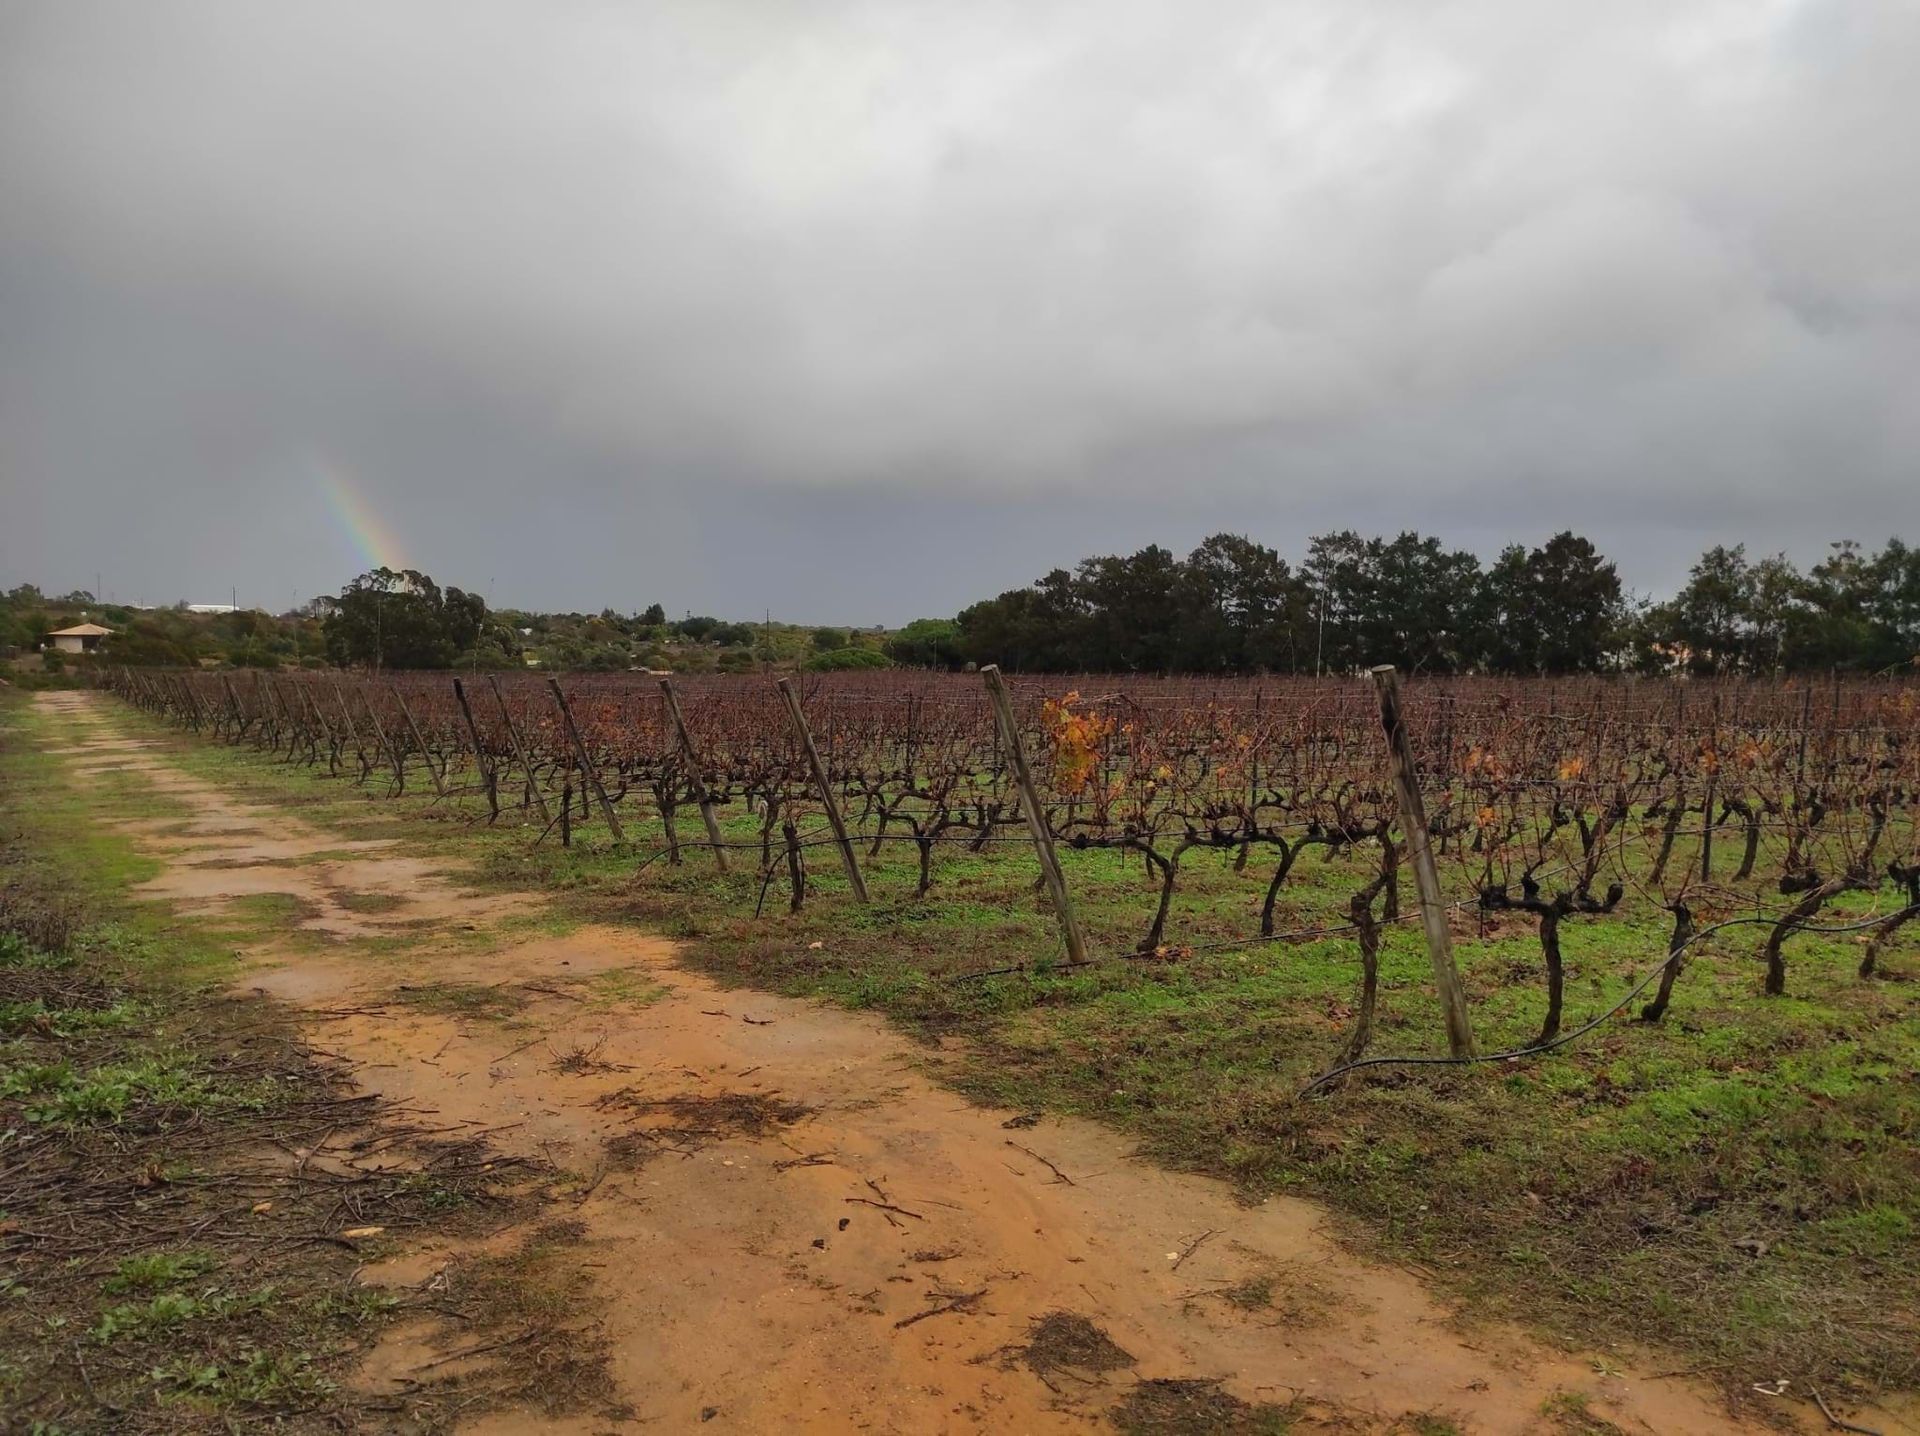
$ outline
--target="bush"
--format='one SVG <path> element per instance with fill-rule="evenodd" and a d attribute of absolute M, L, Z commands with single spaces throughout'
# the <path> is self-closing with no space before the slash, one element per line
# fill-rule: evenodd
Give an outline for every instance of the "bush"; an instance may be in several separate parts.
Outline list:
<path fill-rule="evenodd" d="M 886 646 L 886 653 L 898 664 L 915 667 L 951 669 L 958 668 L 963 661 L 958 623 L 947 619 L 921 619 L 911 622 L 889 639 Z"/>
<path fill-rule="evenodd" d="M 850 647 L 820 653 L 807 660 L 803 666 L 806 671 L 820 672 L 877 669 L 892 667 L 892 660 L 876 650 Z"/>

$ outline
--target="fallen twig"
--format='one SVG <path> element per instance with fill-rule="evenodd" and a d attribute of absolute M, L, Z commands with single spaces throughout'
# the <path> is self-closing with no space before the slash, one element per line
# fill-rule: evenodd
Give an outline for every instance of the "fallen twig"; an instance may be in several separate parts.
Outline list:
<path fill-rule="evenodd" d="M 459 1360 L 489 1352 L 522 1341 L 531 1332 L 523 1331 L 506 1338 L 453 1352 L 413 1368 L 414 1372 L 426 1371 Z"/>
<path fill-rule="evenodd" d="M 943 1304 L 932 1307 L 896 1321 L 893 1326 L 898 1330 L 936 1316 L 953 1312 L 970 1310 L 987 1292 L 984 1287 L 977 1292 L 952 1294 Z"/>
<path fill-rule="evenodd" d="M 785 1171 L 800 1168 L 835 1164 L 828 1153 L 810 1153 L 787 1159 L 778 1160 L 772 1165 L 775 1171 Z"/>
<path fill-rule="evenodd" d="M 853 1196 L 844 1198 L 843 1202 L 863 1204 L 890 1213 L 897 1213 L 918 1220 L 927 1220 L 923 1214 L 913 1212 L 892 1203 L 864 1197 Z"/>
<path fill-rule="evenodd" d="M 1050 1160 L 1029 1148 L 1008 1139 L 1006 1144 L 1042 1163 L 1052 1172 L 1057 1183 L 1073 1186 L 1078 1185 Z"/>
<path fill-rule="evenodd" d="M 1179 1253 L 1169 1270 L 1177 1270 L 1190 1257 L 1197 1251 L 1202 1244 L 1212 1237 L 1218 1234 L 1217 1229 L 1209 1229 L 1203 1233 Z"/>
<path fill-rule="evenodd" d="M 1835 1429 L 1856 1433 L 1860 1436 L 1884 1436 L 1878 1429 L 1849 1422 L 1836 1415 L 1828 1405 L 1819 1390 L 1810 1388 L 1812 1395 L 1822 1414 Z"/>

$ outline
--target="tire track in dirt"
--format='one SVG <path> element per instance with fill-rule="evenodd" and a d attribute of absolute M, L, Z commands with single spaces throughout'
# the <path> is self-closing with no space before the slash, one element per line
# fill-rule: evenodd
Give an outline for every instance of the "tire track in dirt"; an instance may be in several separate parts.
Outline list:
<path fill-rule="evenodd" d="M 36 700 L 69 724 L 74 741 L 60 752 L 78 780 L 110 767 L 132 769 L 191 812 L 186 822 L 123 824 L 165 867 L 143 892 L 193 914 L 266 892 L 294 899 L 297 930 L 248 952 L 243 986 L 306 1009 L 318 1045 L 350 1061 L 366 1088 L 490 1133 L 495 1145 L 577 1174 L 555 1214 L 577 1223 L 625 1413 L 572 1423 L 507 1411 L 478 1419 L 472 1430 L 1100 1431 L 1123 1399 L 1187 1401 L 1197 1429 L 1217 1429 L 1225 1401 L 1292 1406 L 1297 1429 L 1413 1430 L 1412 1417 L 1435 1412 L 1471 1432 L 1587 1430 L 1545 1413 L 1564 1394 L 1627 1432 L 1747 1431 L 1704 1386 L 1556 1353 L 1510 1327 L 1462 1327 L 1411 1273 L 1359 1260 L 1332 1240 L 1318 1206 L 1282 1197 L 1243 1207 L 1222 1183 L 1153 1168 L 1105 1128 L 1066 1118 L 1010 1127 L 1013 1114 L 974 1107 L 922 1074 L 919 1054 L 880 1021 L 808 1002 L 724 989 L 675 966 L 671 943 L 611 927 L 529 938 L 495 931 L 504 918 L 541 910 L 537 896 L 474 896 L 451 873 L 378 842 L 345 842 L 285 812 L 239 799 L 169 764 L 162 746 L 127 734 L 95 695 L 50 694 Z M 397 1331 L 369 1363 L 367 1381 L 395 1391 L 457 1336 L 417 1325 Z M 431 1243 L 364 1275 L 369 1282 L 428 1285 L 461 1251 Z M 1035 1323 L 1064 1312 L 1098 1324 L 1127 1363 L 1073 1322 Z M 475 940 L 435 945 L 432 933 L 470 926 Z M 1148 1385 L 1204 1379 L 1218 1388 Z M 395 933 L 421 939 L 392 952 Z"/>

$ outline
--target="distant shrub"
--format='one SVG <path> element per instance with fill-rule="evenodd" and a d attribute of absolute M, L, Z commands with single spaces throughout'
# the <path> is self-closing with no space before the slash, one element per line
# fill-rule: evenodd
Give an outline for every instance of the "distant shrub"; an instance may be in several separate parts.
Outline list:
<path fill-rule="evenodd" d="M 820 653 L 807 660 L 803 666 L 806 671 L 815 672 L 879 669 L 893 666 L 891 660 L 883 653 L 870 649 L 847 647 Z"/>
<path fill-rule="evenodd" d="M 954 669 L 960 666 L 963 660 L 958 623 L 947 619 L 919 619 L 908 624 L 888 640 L 885 652 L 898 664 L 915 667 Z"/>

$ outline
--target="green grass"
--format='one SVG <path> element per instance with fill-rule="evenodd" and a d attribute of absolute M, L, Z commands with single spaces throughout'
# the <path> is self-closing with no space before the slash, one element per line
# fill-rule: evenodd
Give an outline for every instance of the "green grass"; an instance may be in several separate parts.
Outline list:
<path fill-rule="evenodd" d="M 1353 1242 L 1420 1264 L 1475 1313 L 1522 1320 L 1579 1346 L 1663 1342 L 1735 1389 L 1762 1378 L 1880 1390 L 1920 1384 L 1920 1093 L 1920 924 L 1883 955 L 1886 980 L 1858 980 L 1856 941 L 1802 933 L 1790 943 L 1788 996 L 1761 995 L 1760 927 L 1728 928 L 1698 946 L 1662 1025 L 1616 1019 L 1553 1057 L 1473 1068 L 1386 1068 L 1303 1102 L 1300 1088 L 1337 1059 L 1359 987 L 1355 945 L 1346 937 L 1215 947 L 1255 932 L 1270 857 L 1233 872 L 1230 853 L 1189 853 L 1168 927 L 1172 961 L 1114 961 L 1063 971 L 1055 920 L 1035 888 L 1032 852 L 1017 842 L 938 853 L 932 893 L 915 898 L 912 844 L 889 843 L 864 862 L 875 902 L 857 907 L 830 848 L 808 849 L 808 904 L 789 917 L 781 872 L 757 921 L 757 854 L 737 851 L 728 876 L 691 846 L 681 866 L 635 864 L 663 839 L 657 820 L 627 813 L 632 851 L 612 850 L 596 820 L 568 851 L 522 827 L 461 822 L 478 804 L 395 800 L 237 749 L 162 736 L 189 769 L 356 837 L 381 836 L 438 856 L 492 887 L 551 893 L 568 918 L 631 922 L 682 940 L 686 960 L 722 980 L 882 1011 L 918 1034 L 967 1038 L 937 1069 L 969 1093 L 1011 1107 L 1079 1113 L 1123 1129 L 1158 1161 L 1232 1180 L 1251 1198 L 1286 1190 L 1328 1202 Z M 1566 922 L 1566 1029 L 1608 1010 L 1664 956 L 1668 916 L 1634 897 L 1617 914 Z M 1481 1049 L 1525 1045 L 1545 1007 L 1533 925 L 1510 917 L 1456 944 Z M 1136 858 L 1069 850 L 1062 859 L 1095 952 L 1125 955 L 1143 935 L 1156 893 Z M 1445 1051 L 1418 928 L 1404 923 L 1384 934 L 1374 1054 Z M 1343 921 L 1347 897 L 1372 875 L 1372 854 L 1323 859 L 1304 856 L 1283 888 L 1278 925 L 1286 931 Z M 754 842 L 755 820 L 731 809 L 723 822 L 729 841 Z M 1853 894 L 1830 905 L 1826 922 L 1867 913 L 1871 897 Z M 121 723 L 158 736 L 166 731 L 130 713 Z"/>
<path fill-rule="evenodd" d="M 262 1311 L 274 1301 L 277 1292 L 270 1286 L 243 1293 L 209 1289 L 198 1294 L 165 1291 L 145 1301 L 116 1304 L 103 1312 L 89 1335 L 101 1345 L 129 1337 L 149 1339 L 166 1334 L 190 1322 L 220 1321 L 235 1316 Z"/>
<path fill-rule="evenodd" d="M 342 908 L 351 912 L 366 914 L 379 914 L 391 912 L 406 905 L 406 898 L 399 894 L 372 892 L 341 891 L 335 894 L 335 899 Z"/>
<path fill-rule="evenodd" d="M 28 1122 L 71 1125 L 116 1123 L 133 1105 L 185 1115 L 202 1114 L 229 1107 L 259 1108 L 271 1100 L 271 1090 L 210 1078 L 196 1070 L 193 1060 L 184 1054 L 166 1052 L 143 1055 L 132 1061 L 111 1061 L 96 1065 L 0 1063 L 0 1096 L 27 1098 L 23 1112 Z"/>
<path fill-rule="evenodd" d="M 155 1367 L 151 1376 L 170 1404 L 192 1405 L 220 1412 L 232 1412 L 297 1410 L 316 1406 L 336 1390 L 337 1383 L 320 1372 L 309 1353 L 241 1349 L 229 1357 L 208 1361 L 177 1359 Z"/>
<path fill-rule="evenodd" d="M 426 1012 L 455 1017 L 501 1021 L 516 1015 L 526 1004 L 526 998 L 512 987 L 460 982 L 433 982 L 396 988 L 392 994 L 393 1000 Z"/>
<path fill-rule="evenodd" d="M 125 1000 L 117 1001 L 106 1007 L 94 1008 L 51 1005 L 43 998 L 37 997 L 29 1000 L 0 1002 L 0 1038 L 10 1037 L 29 1029 L 59 1038 L 69 1037 L 85 1032 L 125 1026 L 139 1019 L 143 1010 L 138 1003 Z"/>
<path fill-rule="evenodd" d="M 668 989 L 634 969 L 615 969 L 596 974 L 584 985 L 590 994 L 586 1005 L 600 1009 L 647 1006 L 666 995 Z"/>
<path fill-rule="evenodd" d="M 103 1283 L 102 1290 L 110 1294 L 152 1291 L 174 1286 L 213 1270 L 217 1263 L 210 1253 L 189 1250 L 152 1252 L 124 1258 L 118 1265 L 113 1276 Z"/>
<path fill-rule="evenodd" d="M 351 1205 L 320 1176 L 288 1184 L 289 1152 L 334 1121 L 341 1091 L 276 1006 L 229 997 L 236 930 L 285 918 L 269 905 L 242 906 L 229 928 L 129 891 L 159 870 L 120 823 L 124 810 L 152 814 L 128 783 L 72 781 L 56 748 L 71 738 L 19 695 L 0 693 L 0 1414 L 5 1430 L 364 1429 L 390 1424 L 339 1383 L 394 1308 L 391 1299 L 351 1285 L 362 1255 L 322 1238 L 353 1222 Z M 371 1204 L 396 1230 L 424 1226 L 459 1235 L 490 1235 L 525 1210 L 522 1197 L 475 1175 L 394 1171 L 352 1179 L 351 1200 Z M 432 1429 L 445 1415 L 426 1402 L 420 1429 Z M 484 1407 L 489 1395 L 455 1392 L 449 1399 Z M 231 1279 L 209 1246 L 238 1257 Z M 381 1113 L 362 1109 L 351 1120 L 379 1128 Z"/>

